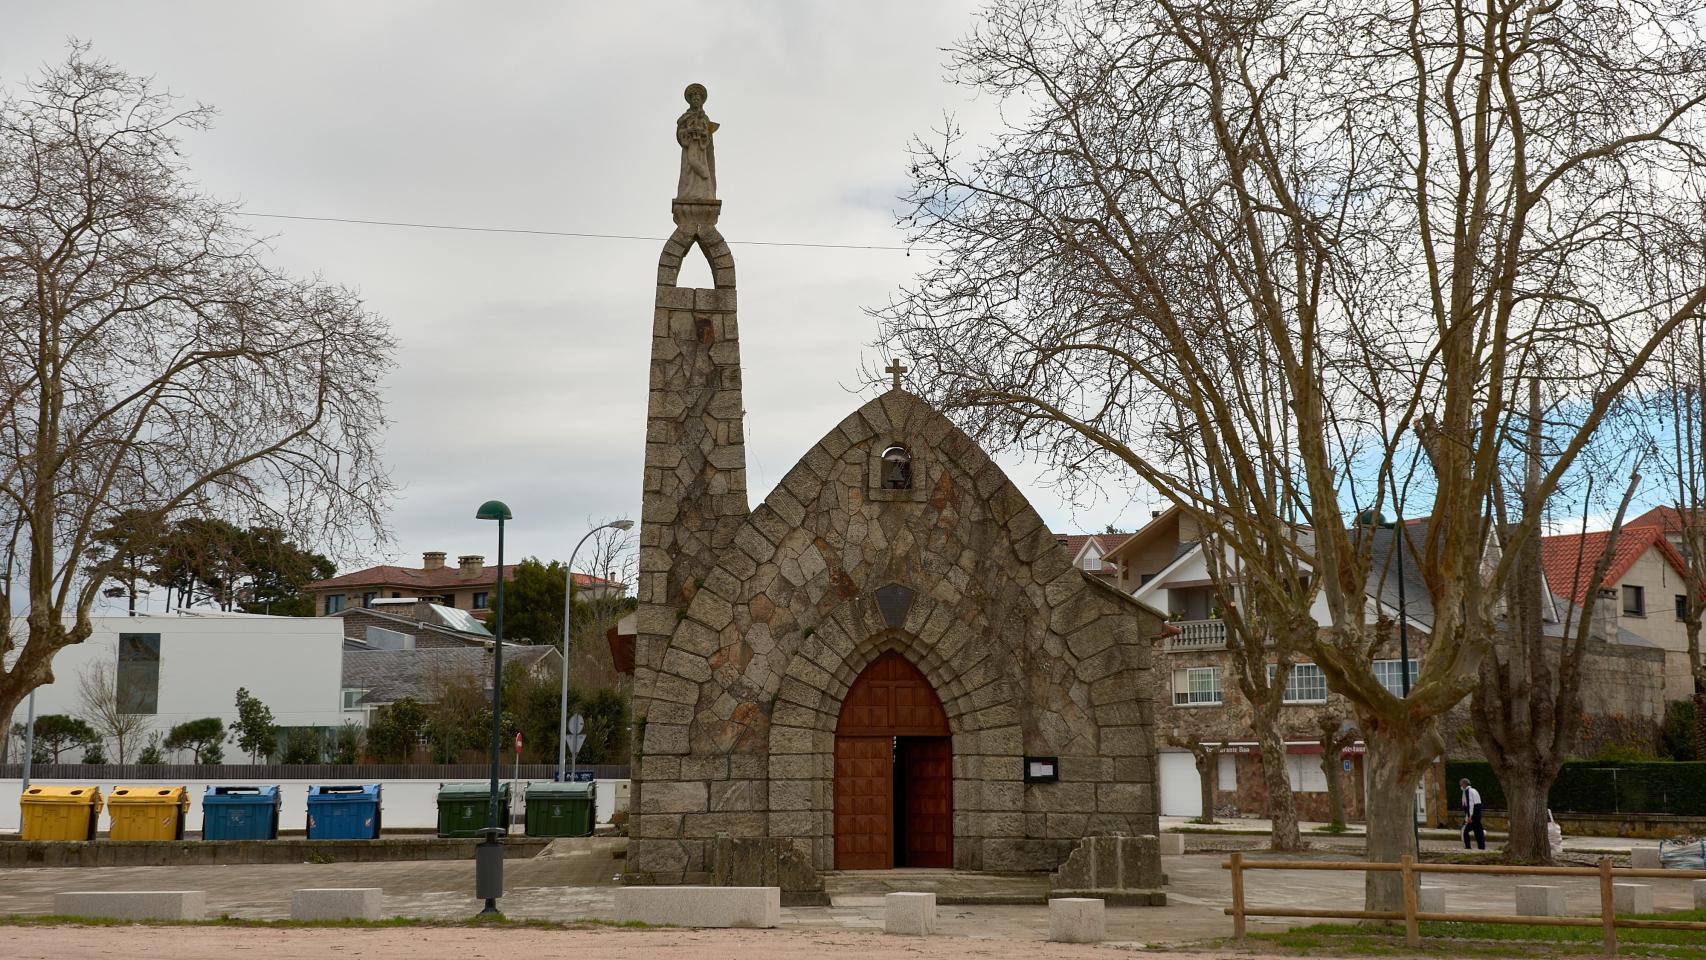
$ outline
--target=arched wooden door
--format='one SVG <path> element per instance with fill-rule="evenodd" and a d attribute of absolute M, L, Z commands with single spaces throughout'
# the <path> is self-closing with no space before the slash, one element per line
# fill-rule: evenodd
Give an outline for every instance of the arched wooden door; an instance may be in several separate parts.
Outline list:
<path fill-rule="evenodd" d="M 857 677 L 842 705 L 836 732 L 834 806 L 836 869 L 881 869 L 899 866 L 952 867 L 952 757 L 946 713 L 927 678 L 903 656 L 893 651 L 880 655 Z"/>

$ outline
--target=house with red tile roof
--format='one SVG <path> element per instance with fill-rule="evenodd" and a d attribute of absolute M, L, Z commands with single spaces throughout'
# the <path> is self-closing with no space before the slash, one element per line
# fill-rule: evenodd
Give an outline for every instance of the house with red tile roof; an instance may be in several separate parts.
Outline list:
<path fill-rule="evenodd" d="M 315 597 L 316 612 L 323 616 L 335 615 L 346 609 L 371 606 L 378 599 L 421 599 L 468 612 L 477 619 L 484 620 L 495 597 L 498 568 L 485 565 L 483 555 L 461 555 L 456 566 L 447 566 L 445 551 L 423 552 L 423 566 L 418 568 L 390 565 L 375 566 L 310 583 L 304 589 Z M 576 572 L 574 576 L 577 595 L 596 598 L 622 593 L 626 587 L 621 582 Z M 503 574 L 506 580 L 514 579 L 516 564 L 505 564 Z"/>
<path fill-rule="evenodd" d="M 1592 597 L 1594 615 L 1602 620 L 1608 635 L 1621 628 L 1665 650 L 1665 699 L 1683 699 L 1693 695 L 1692 675 L 1687 660 L 1687 639 L 1684 614 L 1688 600 L 1688 574 L 1684 559 L 1666 533 L 1664 510 L 1674 519 L 1675 511 L 1660 507 L 1632 520 L 1618 532 L 1608 573 L 1599 585 L 1591 584 L 1593 568 L 1611 536 L 1610 530 L 1546 537 L 1542 541 L 1542 561 L 1551 591 L 1585 608 Z"/>
<path fill-rule="evenodd" d="M 1114 564 L 1105 562 L 1104 557 L 1132 535 L 1126 532 L 1106 532 L 1098 534 L 1058 534 L 1055 539 L 1062 544 L 1072 558 L 1073 565 L 1086 572 L 1112 580 L 1117 573 Z"/>

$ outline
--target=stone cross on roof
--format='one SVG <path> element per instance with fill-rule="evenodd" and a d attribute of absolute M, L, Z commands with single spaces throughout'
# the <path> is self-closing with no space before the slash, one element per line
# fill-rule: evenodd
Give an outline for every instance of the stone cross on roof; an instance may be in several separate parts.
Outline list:
<path fill-rule="evenodd" d="M 893 380 L 893 389 L 901 389 L 901 376 L 910 370 L 902 364 L 897 357 L 883 370 L 891 375 Z"/>

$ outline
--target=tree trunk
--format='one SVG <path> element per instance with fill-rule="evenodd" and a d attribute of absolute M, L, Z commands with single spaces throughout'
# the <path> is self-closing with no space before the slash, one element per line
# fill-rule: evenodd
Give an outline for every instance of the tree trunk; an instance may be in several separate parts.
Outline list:
<path fill-rule="evenodd" d="M 1217 788 L 1218 758 L 1218 751 L 1197 750 L 1193 752 L 1196 767 L 1199 773 L 1199 781 L 1201 792 L 1201 822 L 1211 824 L 1216 822 L 1214 814 Z"/>
<path fill-rule="evenodd" d="M 1336 742 L 1322 741 L 1321 768 L 1326 780 L 1330 812 L 1330 825 L 1336 829 L 1342 829 L 1345 825 L 1345 818 L 1343 796 L 1343 786 L 1340 769 L 1342 750 L 1337 748 Z"/>
<path fill-rule="evenodd" d="M 1415 855 L 1414 799 L 1417 783 L 1426 766 L 1425 760 L 1411 754 L 1420 749 L 1420 745 L 1383 734 L 1368 736 L 1367 766 L 1369 781 L 1366 802 L 1367 861 L 1397 863 L 1404 854 Z M 1365 909 L 1380 911 L 1403 910 L 1403 899 L 1400 875 L 1394 872 L 1371 872 L 1365 875 Z"/>
<path fill-rule="evenodd" d="M 1695 712 L 1695 760 L 1706 760 L 1706 692 L 1701 692 L 1697 690 L 1693 697 Z M 1697 680 L 1697 689 L 1699 685 Z"/>
<path fill-rule="evenodd" d="M 1555 778 L 1536 771 L 1512 771 L 1510 776 L 1495 770 L 1505 788 L 1509 826 L 1509 836 L 1504 853 L 1505 862 L 1528 864 L 1553 864 L 1547 833 L 1548 794 Z"/>
<path fill-rule="evenodd" d="M 1271 724 L 1258 723 L 1258 727 L 1267 727 L 1258 731 L 1263 778 L 1268 800 L 1268 812 L 1272 821 L 1271 849 L 1278 851 L 1294 851 L 1303 849 L 1294 797 L 1291 790 L 1285 744 Z"/>

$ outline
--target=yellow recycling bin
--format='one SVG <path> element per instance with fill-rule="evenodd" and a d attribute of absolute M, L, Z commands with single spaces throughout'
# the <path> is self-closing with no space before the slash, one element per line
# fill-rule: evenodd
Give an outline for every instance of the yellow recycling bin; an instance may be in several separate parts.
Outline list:
<path fill-rule="evenodd" d="M 85 841 L 94 839 L 102 804 L 102 795 L 96 786 L 61 786 L 33 785 L 21 795 L 22 839 L 28 841 Z"/>
<path fill-rule="evenodd" d="M 181 840 L 190 801 L 186 787 L 146 786 L 116 786 L 108 799 L 111 822 L 109 838 L 114 841 L 155 840 Z"/>

